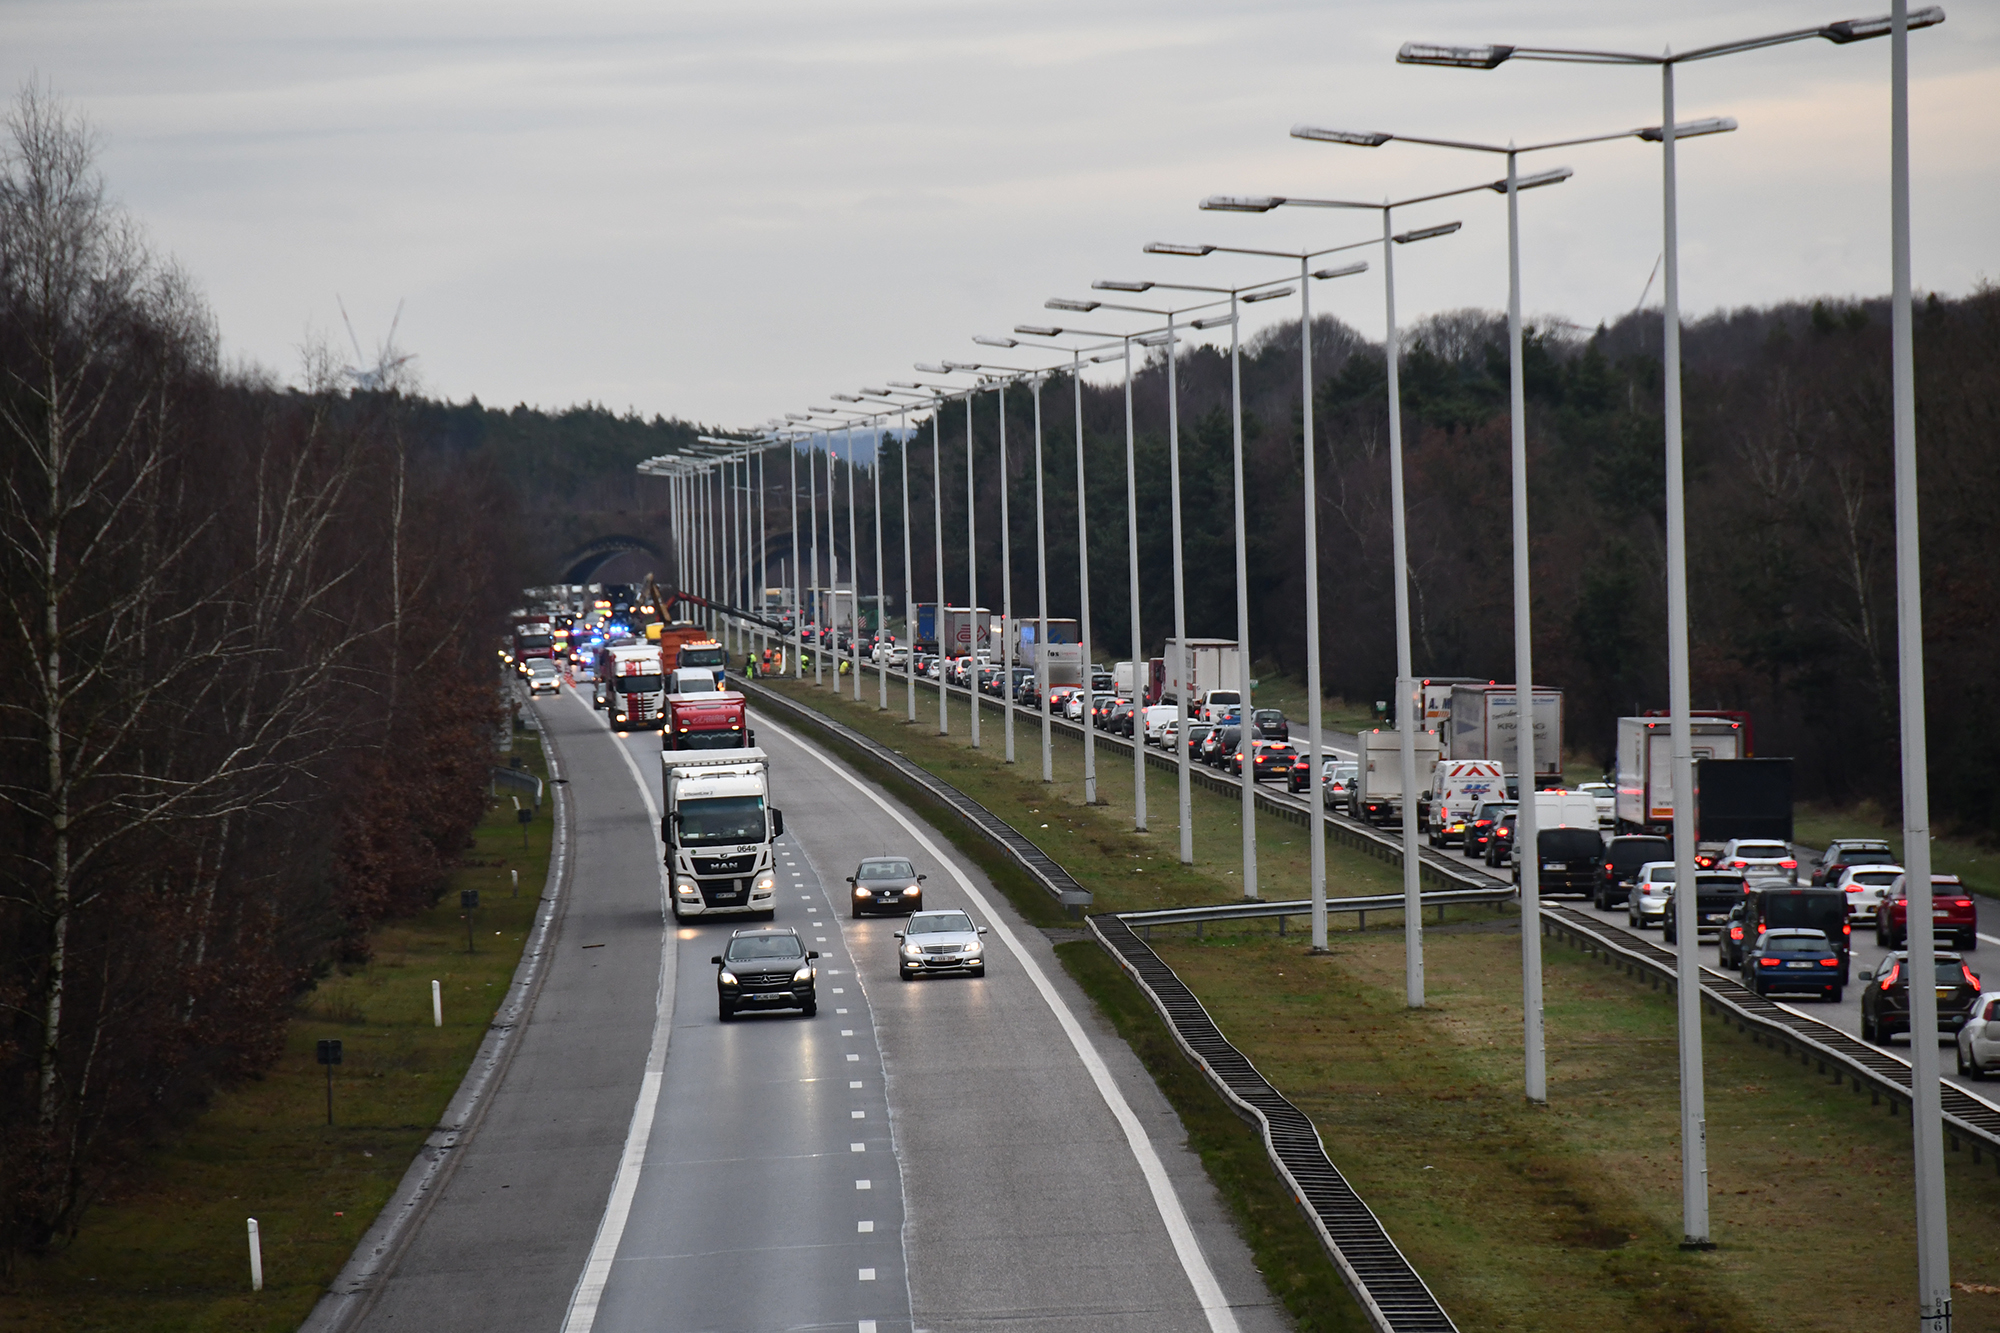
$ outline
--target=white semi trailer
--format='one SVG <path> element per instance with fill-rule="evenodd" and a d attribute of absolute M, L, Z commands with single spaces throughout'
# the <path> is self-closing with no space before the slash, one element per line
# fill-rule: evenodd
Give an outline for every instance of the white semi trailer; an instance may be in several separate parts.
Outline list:
<path fill-rule="evenodd" d="M 783 813 L 769 805 L 768 756 L 760 748 L 728 750 L 666 751 L 662 757 L 666 806 L 661 833 L 676 919 L 713 914 L 748 914 L 769 921 L 775 913 L 774 840 L 783 834 Z"/>
<path fill-rule="evenodd" d="M 1672 730 L 1670 720 L 1664 717 L 1625 717 L 1617 719 L 1617 770 L 1616 823 L 1618 833 L 1670 834 L 1675 816 L 1676 794 L 1674 790 Z M 1744 757 L 1743 723 L 1709 718 L 1690 719 L 1693 759 L 1735 760 Z"/>

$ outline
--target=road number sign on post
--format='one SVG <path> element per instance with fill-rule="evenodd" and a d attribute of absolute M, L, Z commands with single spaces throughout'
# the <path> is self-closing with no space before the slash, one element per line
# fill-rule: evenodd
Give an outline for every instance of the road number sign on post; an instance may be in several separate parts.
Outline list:
<path fill-rule="evenodd" d="M 327 1123 L 330 1127 L 334 1123 L 333 1116 L 333 1067 L 343 1062 L 342 1040 L 337 1039 L 322 1039 L 317 1042 L 316 1060 L 326 1069 L 326 1105 Z"/>

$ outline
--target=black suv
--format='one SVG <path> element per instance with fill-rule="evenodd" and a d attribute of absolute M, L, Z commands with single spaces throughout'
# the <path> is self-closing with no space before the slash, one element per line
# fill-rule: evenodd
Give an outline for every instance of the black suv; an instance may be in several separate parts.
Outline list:
<path fill-rule="evenodd" d="M 1861 1001 L 1861 1034 L 1864 1041 L 1885 1045 L 1894 1033 L 1910 1031 L 1909 985 L 1913 969 L 1909 953 L 1898 950 L 1885 956 L 1874 970 L 1862 969 L 1858 978 L 1867 983 Z M 1955 1032 L 1965 1024 L 1982 989 L 1980 980 L 1956 952 L 1935 952 L 1935 978 L 1939 1032 Z"/>
<path fill-rule="evenodd" d="M 1283 712 L 1275 709 L 1258 709 L 1253 712 L 1253 723 L 1257 734 L 1263 738 L 1284 741 L 1289 741 L 1289 723 Z"/>
<path fill-rule="evenodd" d="M 739 1010 L 754 1008 L 798 1008 L 809 1018 L 817 1013 L 816 971 L 811 962 L 819 952 L 807 950 L 796 930 L 789 927 L 769 927 L 734 931 L 723 954 L 711 957 L 717 968 L 718 1015 L 723 1022 L 733 1019 Z"/>
<path fill-rule="evenodd" d="M 1469 858 L 1484 856 L 1492 832 L 1503 816 L 1513 813 L 1517 808 L 1513 803 L 1500 801 L 1487 801 L 1481 803 L 1467 821 L 1463 838 L 1463 854 Z"/>
<path fill-rule="evenodd" d="M 1775 929 L 1807 929 L 1821 931 L 1839 959 L 1839 976 L 1842 986 L 1849 982 L 1851 934 L 1845 895 L 1841 890 L 1785 886 L 1750 890 L 1733 910 L 1719 941 L 1719 964 L 1724 968 L 1741 967 L 1760 935 Z"/>
<path fill-rule="evenodd" d="M 851 886 L 851 915 L 857 919 L 869 914 L 892 913 L 906 915 L 922 907 L 922 884 L 927 877 L 917 873 L 909 860 L 901 856 L 864 859 L 846 882 Z"/>
<path fill-rule="evenodd" d="M 1598 864 L 1604 852 L 1603 838 L 1595 828 L 1558 827 L 1537 831 L 1538 886 L 1541 893 L 1591 895 L 1598 878 Z M 1513 878 L 1518 885 L 1521 881 L 1520 859 L 1527 855 L 1525 847 L 1516 860 Z"/>
<path fill-rule="evenodd" d="M 1745 880 L 1739 872 L 1698 871 L 1695 877 L 1697 940 L 1710 931 L 1720 936 L 1727 934 L 1731 916 L 1741 904 L 1745 890 Z M 1677 884 L 1669 897 L 1663 922 L 1663 940 L 1670 945 L 1677 942 L 1678 893 L 1681 887 Z"/>
<path fill-rule="evenodd" d="M 1624 835 L 1611 838 L 1606 842 L 1594 896 L 1594 904 L 1600 912 L 1626 905 L 1630 889 L 1641 867 L 1648 862 L 1673 860 L 1671 839 L 1646 835 Z"/>
<path fill-rule="evenodd" d="M 1776 991 L 1808 992 L 1837 1003 L 1842 998 L 1844 962 L 1823 932 L 1816 929 L 1782 928 L 1768 930 L 1751 940 L 1748 948 L 1743 952 L 1740 965 L 1743 984 L 1760 997 Z"/>

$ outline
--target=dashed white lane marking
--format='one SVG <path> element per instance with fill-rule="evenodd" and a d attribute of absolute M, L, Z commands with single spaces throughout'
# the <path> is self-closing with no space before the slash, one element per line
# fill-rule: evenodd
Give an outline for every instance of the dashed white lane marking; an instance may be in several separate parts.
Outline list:
<path fill-rule="evenodd" d="M 856 1080 L 849 1082 L 849 1089 L 860 1090 L 864 1084 L 860 1081 Z"/>
<path fill-rule="evenodd" d="M 871 1220 L 860 1220 L 857 1224 L 857 1232 L 861 1234 L 869 1234 L 874 1232 L 874 1222 Z"/>
<path fill-rule="evenodd" d="M 857 1179 L 854 1187 L 858 1190 L 872 1190 L 872 1181 L 865 1179 Z"/>
<path fill-rule="evenodd" d="M 866 1113 L 861 1110 L 855 1110 L 850 1113 L 852 1119 L 858 1120 L 865 1119 Z"/>
<path fill-rule="evenodd" d="M 857 1333 L 877 1333 L 876 1321 L 872 1320 L 861 1320 L 858 1324 Z"/>
<path fill-rule="evenodd" d="M 861 1268 L 859 1271 L 859 1276 L 858 1280 L 863 1281 L 871 1282 L 876 1280 L 876 1270 L 873 1268 Z"/>
<path fill-rule="evenodd" d="M 865 1144 L 861 1143 L 850 1143 L 850 1153 L 859 1153 L 865 1151 Z"/>
<path fill-rule="evenodd" d="M 857 1053 L 848 1053 L 846 1056 L 847 1061 L 852 1062 L 859 1062 L 861 1056 Z"/>
<path fill-rule="evenodd" d="M 845 1008 L 836 1008 L 836 1014 L 845 1014 L 849 1011 Z"/>
<path fill-rule="evenodd" d="M 842 1029 L 840 1035 L 844 1037 L 851 1037 L 855 1035 L 854 1030 L 848 1029 Z M 845 1012 L 844 1010 L 839 1012 Z"/>
<path fill-rule="evenodd" d="M 815 936 L 815 942 L 826 942 L 827 937 L 821 936 Z"/>
<path fill-rule="evenodd" d="M 844 994 L 844 989 L 836 987 L 832 989 L 831 993 L 837 995 Z"/>
<path fill-rule="evenodd" d="M 1205 1315 L 1211 1333 L 1237 1333 L 1240 1327 L 1189 1221 L 1172 1182 L 1146 1130 L 1081 1025 L 1043 969 L 952 856 L 947 856 L 932 837 L 872 788 L 790 728 L 776 727 L 798 748 L 889 816 L 945 869 L 991 925 L 1055 1017 L 1106 1106 L 1123 1133 L 1182 1268 Z"/>

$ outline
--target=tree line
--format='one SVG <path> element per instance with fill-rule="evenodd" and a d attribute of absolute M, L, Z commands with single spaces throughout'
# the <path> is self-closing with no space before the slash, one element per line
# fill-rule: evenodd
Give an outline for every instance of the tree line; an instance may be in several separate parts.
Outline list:
<path fill-rule="evenodd" d="M 507 541 L 515 492 L 496 468 L 418 427 L 398 394 L 345 395 L 330 355 L 311 351 L 302 390 L 222 363 L 217 326 L 189 276 L 150 250 L 137 224 L 107 197 L 89 128 L 44 90 L 31 85 L 15 103 L 0 156 L 0 856 L 0 1260 L 62 1242 L 111 1176 L 224 1083 L 262 1071 L 280 1054 L 290 1002 L 330 967 L 364 960 L 375 925 L 434 904 L 485 807 L 486 772 L 503 722 L 492 647 L 518 576 Z"/>
<path fill-rule="evenodd" d="M 1760 754 L 1795 756 L 1802 797 L 1898 805 L 1899 777 L 1888 321 L 1886 301 L 1820 301 L 1724 312 L 1688 324 L 1683 337 L 1694 706 L 1752 711 Z M 1529 328 L 1526 340 L 1534 638 L 1539 683 L 1566 688 L 1570 747 L 1609 766 L 1616 717 L 1666 705 L 1663 392 L 1658 311 L 1642 311 L 1588 333 L 1555 323 Z M 2000 631 L 2000 591 L 1987 554 L 2000 482 L 2000 291 L 1987 286 L 1961 299 L 1926 298 L 1915 314 L 1932 807 L 1941 823 L 2000 833 L 2000 796 L 1978 774 L 2000 742 L 2000 706 L 1981 685 Z M 1469 309 L 1429 317 L 1407 331 L 1399 364 L 1408 498 L 1414 663 L 1418 674 L 1512 679 L 1511 497 L 1505 320 L 1499 314 Z M 1322 657 L 1326 690 L 1359 701 L 1391 698 L 1395 659 L 1385 352 L 1339 321 L 1322 315 L 1312 328 Z M 1241 354 L 1252 648 L 1259 661 L 1302 677 L 1305 662 L 1303 452 L 1299 324 L 1255 336 Z M 1230 371 L 1227 349 L 1184 348 L 1177 367 L 1188 633 L 1234 638 L 1236 620 Z M 1095 645 L 1101 659 L 1130 656 L 1124 386 L 1085 382 L 1083 407 Z M 1143 656 L 1158 653 L 1172 626 L 1167 374 L 1158 351 L 1133 376 Z M 966 598 L 966 413 L 957 401 L 938 412 L 938 476 L 928 415 L 909 442 L 916 600 L 934 600 L 932 486 L 942 486 L 947 600 Z M 1078 614 L 1072 385 L 1060 372 L 1041 388 L 1051 615 Z M 1015 607 L 1034 615 L 1032 390 L 1005 391 Z M 980 603 L 1000 607 L 999 390 L 976 396 L 973 429 Z M 891 595 L 901 591 L 900 445 L 883 441 L 886 564 Z M 873 586 L 871 487 L 862 477 L 862 587 Z M 782 473 L 772 468 L 770 533 L 787 533 Z"/>

